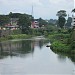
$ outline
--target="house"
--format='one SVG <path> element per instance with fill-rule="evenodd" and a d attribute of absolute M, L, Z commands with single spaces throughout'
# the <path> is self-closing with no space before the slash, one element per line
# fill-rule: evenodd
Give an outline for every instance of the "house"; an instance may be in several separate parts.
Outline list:
<path fill-rule="evenodd" d="M 18 23 L 19 18 L 10 18 L 10 23 L 5 25 L 6 28 L 8 29 L 15 30 L 19 28 Z"/>
<path fill-rule="evenodd" d="M 39 22 L 35 20 L 31 21 L 31 28 L 39 28 Z"/>

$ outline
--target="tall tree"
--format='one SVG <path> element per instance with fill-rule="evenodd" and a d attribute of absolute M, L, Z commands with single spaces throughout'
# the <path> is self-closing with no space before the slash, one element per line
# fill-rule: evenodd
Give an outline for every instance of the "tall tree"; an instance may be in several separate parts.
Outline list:
<path fill-rule="evenodd" d="M 67 15 L 65 10 L 61 10 L 57 12 L 56 16 L 58 16 L 58 25 L 61 27 L 59 28 L 63 28 L 65 24 L 66 20 L 65 18 Z"/>
<path fill-rule="evenodd" d="M 18 22 L 20 23 L 18 23 L 22 30 L 22 33 L 28 33 L 29 27 L 31 23 L 30 19 L 31 21 L 31 19 L 29 15 L 23 14 L 19 17 L 19 21 Z"/>

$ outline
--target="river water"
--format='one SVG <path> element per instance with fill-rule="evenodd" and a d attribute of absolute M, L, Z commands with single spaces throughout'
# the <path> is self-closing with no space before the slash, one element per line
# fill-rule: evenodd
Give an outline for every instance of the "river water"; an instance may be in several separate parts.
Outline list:
<path fill-rule="evenodd" d="M 46 74 L 53 75 L 75 75 L 75 61 L 74 57 L 69 57 L 63 54 L 60 54 L 52 52 L 52 50 L 48 47 L 45 46 L 50 44 L 50 41 L 44 38 L 43 39 L 40 37 L 36 37 L 34 38 L 29 39 L 21 40 L 23 39 L 16 40 L 12 40 L 4 42 L 1 42 L 0 45 L 0 75 L 48 75 Z"/>

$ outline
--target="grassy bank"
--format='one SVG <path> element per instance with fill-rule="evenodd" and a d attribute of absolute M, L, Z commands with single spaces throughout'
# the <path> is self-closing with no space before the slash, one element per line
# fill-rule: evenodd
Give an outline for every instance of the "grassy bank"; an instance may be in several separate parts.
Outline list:
<path fill-rule="evenodd" d="M 73 44 L 70 44 L 70 40 L 69 37 L 70 39 L 70 34 L 56 33 L 58 34 L 54 34 L 48 35 L 49 40 L 50 38 L 51 44 L 51 49 L 55 52 L 69 53 L 72 54 L 70 53 L 75 54 L 75 49 L 72 48 L 72 46 L 75 44 L 71 45 Z"/>
<path fill-rule="evenodd" d="M 18 34 L 16 35 L 10 35 L 6 37 L 2 37 L 0 38 L 0 42 L 3 41 L 15 39 L 27 39 L 31 37 L 32 37 L 32 35 L 22 34 Z"/>

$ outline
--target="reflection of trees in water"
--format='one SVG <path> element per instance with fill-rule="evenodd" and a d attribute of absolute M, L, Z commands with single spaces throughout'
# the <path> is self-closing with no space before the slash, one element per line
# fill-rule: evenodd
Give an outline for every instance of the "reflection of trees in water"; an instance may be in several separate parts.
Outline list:
<path fill-rule="evenodd" d="M 41 49 L 43 46 L 44 45 L 50 42 L 48 40 L 44 40 L 43 39 L 34 41 L 33 42 L 34 45 L 39 47 Z"/>
<path fill-rule="evenodd" d="M 58 57 L 59 61 L 63 62 L 66 61 L 66 56 L 64 56 L 61 54 L 59 54 Z"/>
<path fill-rule="evenodd" d="M 39 43 L 39 45 L 38 45 L 40 49 L 41 49 L 43 45 L 49 43 L 49 41 L 47 40 L 40 40 Z"/>
<path fill-rule="evenodd" d="M 68 57 L 72 60 L 70 61 L 74 62 L 75 65 L 75 54 L 70 54 L 72 55 L 68 55 Z"/>
<path fill-rule="evenodd" d="M 24 54 L 32 52 L 34 52 L 34 49 L 32 49 L 31 44 L 32 41 L 30 40 L 26 40 L 24 41 L 25 40 L 21 41 L 21 48 L 19 49 L 20 53 Z"/>
<path fill-rule="evenodd" d="M 33 54 L 34 52 L 34 48 L 36 45 L 40 48 L 42 48 L 43 45 L 49 41 L 44 40 L 40 40 L 36 41 L 37 40 L 33 41 L 35 40 L 22 40 L 20 41 L 12 41 L 4 42 L 0 43 L 0 58 L 3 58 L 7 56 L 19 56 L 17 55 L 21 56 L 25 56 L 25 54 L 30 54 L 28 53 Z"/>
<path fill-rule="evenodd" d="M 24 41 L 20 41 L 10 42 L 12 41 L 8 42 L 0 43 L 0 57 L 4 57 L 10 55 L 11 56 L 18 55 L 22 54 L 21 55 L 32 52 L 34 51 L 31 51 L 31 41 L 26 41 L 28 40 Z"/>
<path fill-rule="evenodd" d="M 65 60 L 67 56 L 70 60 L 71 58 L 71 60 L 75 65 L 75 54 L 65 53 L 61 52 L 57 52 L 53 51 L 54 53 L 58 54 L 58 59 L 61 61 L 65 61 Z"/>
<path fill-rule="evenodd" d="M 42 41 L 41 39 L 39 42 L 39 48 L 41 49 L 44 43 L 43 39 Z"/>

